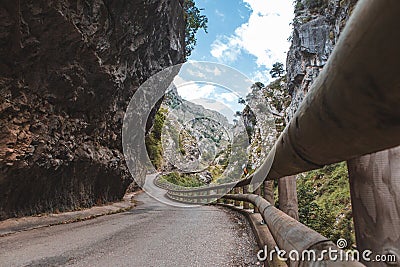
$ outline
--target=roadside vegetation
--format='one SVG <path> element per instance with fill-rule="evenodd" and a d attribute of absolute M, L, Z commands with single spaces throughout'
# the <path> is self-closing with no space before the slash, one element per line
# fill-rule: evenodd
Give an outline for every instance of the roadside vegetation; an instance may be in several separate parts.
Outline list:
<path fill-rule="evenodd" d="M 341 238 L 346 239 L 350 247 L 355 243 L 355 239 L 354 228 L 351 209 L 350 191 L 348 179 L 347 166 L 345 162 L 330 165 L 318 170 L 311 171 L 298 176 L 297 183 L 300 222 L 315 230 L 335 242 Z"/>
<path fill-rule="evenodd" d="M 195 176 L 187 174 L 175 172 L 171 172 L 160 177 L 160 182 L 161 182 L 165 181 L 179 186 L 186 187 L 197 187 L 205 185 L 205 184 L 198 180 Z"/>
<path fill-rule="evenodd" d="M 145 143 L 149 158 L 154 167 L 158 170 L 160 169 L 163 163 L 163 152 L 161 140 L 162 129 L 167 115 L 167 110 L 161 107 L 156 114 L 155 117 L 153 126 L 150 131 L 145 138 Z"/>

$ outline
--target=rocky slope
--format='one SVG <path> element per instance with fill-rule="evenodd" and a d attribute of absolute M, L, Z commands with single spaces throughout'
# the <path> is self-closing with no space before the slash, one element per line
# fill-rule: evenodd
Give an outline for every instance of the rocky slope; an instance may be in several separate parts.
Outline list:
<path fill-rule="evenodd" d="M 210 183 L 214 177 L 212 175 L 210 171 L 217 165 L 226 159 L 229 153 L 229 145 L 231 141 L 231 130 L 233 126 L 228 121 L 226 117 L 218 112 L 213 110 L 207 109 L 202 106 L 183 99 L 179 94 L 174 86 L 166 95 L 161 107 L 166 111 L 166 118 L 163 133 L 161 137 L 163 151 L 164 165 L 162 169 L 167 172 L 174 170 L 178 170 L 185 173 L 196 173 L 195 175 L 202 183 Z"/>
<path fill-rule="evenodd" d="M 257 169 L 263 162 L 286 125 L 284 118 L 285 118 L 285 111 L 290 103 L 290 97 L 287 92 L 286 76 L 278 78 L 265 87 L 262 83 L 257 83 L 252 86 L 252 91 L 247 95 L 246 100 L 247 105 L 242 114 L 247 131 L 249 135 L 250 143 L 248 149 L 248 153 L 250 156 L 250 168 L 253 170 Z"/>
<path fill-rule="evenodd" d="M 124 111 L 131 96 L 142 82 L 161 69 L 184 60 L 184 42 L 185 26 L 181 1 L 155 0 L 132 0 L 110 1 L 105 0 L 83 1 L 57 0 L 50 1 L 38 0 L 34 1 L 3 1 L 0 6 L 0 122 L 2 126 L 0 130 L 0 220 L 8 217 L 85 207 L 121 198 L 132 180 L 125 166 L 121 145 L 121 128 Z"/>

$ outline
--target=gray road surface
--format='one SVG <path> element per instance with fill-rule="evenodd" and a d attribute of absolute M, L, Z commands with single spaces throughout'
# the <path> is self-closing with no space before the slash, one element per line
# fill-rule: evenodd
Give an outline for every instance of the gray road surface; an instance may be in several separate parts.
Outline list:
<path fill-rule="evenodd" d="M 212 206 L 201 206 L 194 208 L 173 207 L 160 202 L 143 193 L 136 198 L 142 203 L 130 212 L 107 216 L 83 222 L 55 226 L 23 232 L 0 238 L 0 266 L 136 266 L 140 267 L 154 266 L 256 266 L 256 244 L 245 220 L 240 216 L 225 209 Z"/>

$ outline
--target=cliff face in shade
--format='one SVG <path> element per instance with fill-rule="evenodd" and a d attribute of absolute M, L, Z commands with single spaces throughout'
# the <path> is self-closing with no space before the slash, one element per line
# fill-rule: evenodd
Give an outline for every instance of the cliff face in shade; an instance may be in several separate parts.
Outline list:
<path fill-rule="evenodd" d="M 138 86 L 152 75 L 166 67 L 184 61 L 184 40 L 185 26 L 181 1 L 155 0 L 127 0 L 111 1 L 103 0 L 85 1 L 57 0 L 51 1 L 37 0 L 33 1 L 6 1 L 0 5 L 0 211 L 0 220 L 9 217 L 85 207 L 119 199 L 133 180 L 126 168 L 121 145 L 121 129 L 125 108 Z"/>
<path fill-rule="evenodd" d="M 291 119 L 307 93 L 310 87 L 326 63 L 343 29 L 353 10 L 357 0 L 296 0 L 295 5 L 295 18 L 293 22 L 294 29 L 292 36 L 292 44 L 288 53 L 286 67 L 287 65 L 288 91 L 292 98 L 291 106 L 286 110 L 287 122 Z"/>

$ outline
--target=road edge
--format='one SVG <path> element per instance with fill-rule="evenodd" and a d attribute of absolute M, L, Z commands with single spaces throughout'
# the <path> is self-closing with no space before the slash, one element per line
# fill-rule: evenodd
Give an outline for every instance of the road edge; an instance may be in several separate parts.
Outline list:
<path fill-rule="evenodd" d="M 94 206 L 88 209 L 58 213 L 39 215 L 16 218 L 11 218 L 1 221 L 0 222 L 0 238 L 20 232 L 58 225 L 84 221 L 93 219 L 104 216 L 125 212 L 130 210 L 137 206 L 137 202 L 133 198 L 144 191 L 137 191 L 125 195 L 122 201 L 116 202 L 102 206 Z"/>

